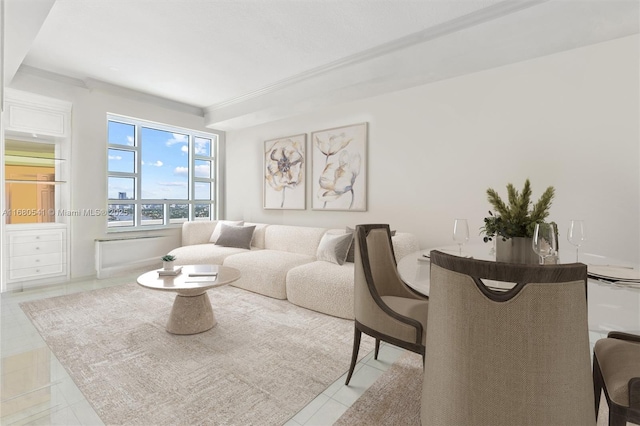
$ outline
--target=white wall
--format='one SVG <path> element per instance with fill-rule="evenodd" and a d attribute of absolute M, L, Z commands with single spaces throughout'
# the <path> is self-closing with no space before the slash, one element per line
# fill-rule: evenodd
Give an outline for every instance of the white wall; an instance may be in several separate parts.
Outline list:
<path fill-rule="evenodd" d="M 490 206 L 486 200 L 486 189 L 491 187 L 506 195 L 505 185 L 510 182 L 520 188 L 527 177 L 531 179 L 535 201 L 549 184 L 556 188 L 556 198 L 552 206 L 550 218 L 558 223 L 564 237 L 570 218 L 586 219 L 590 239 L 583 250 L 623 259 L 640 261 L 640 223 L 639 70 L 638 57 L 639 39 L 637 35 L 376 97 L 320 110 L 313 113 L 227 133 L 227 218 L 243 218 L 247 221 L 335 227 L 376 222 L 389 223 L 392 228 L 417 234 L 423 248 L 452 243 L 451 235 L 453 218 L 468 218 L 473 241 L 480 242 L 479 230 Z M 262 148 L 264 140 L 356 123 L 369 122 L 368 212 L 326 212 L 310 210 L 311 170 L 307 169 L 307 211 L 262 210 Z M 560 244 L 569 245 L 563 236 Z"/>
<path fill-rule="evenodd" d="M 113 113 L 203 131 L 211 131 L 204 126 L 202 117 L 111 95 L 78 87 L 61 84 L 25 74 L 17 74 L 10 87 L 72 102 L 72 133 L 70 167 L 71 209 L 106 209 L 107 186 L 106 179 L 107 169 L 106 148 L 107 134 L 106 113 Z M 71 278 L 95 275 L 94 256 L 94 239 L 107 237 L 105 217 L 71 217 L 70 225 L 71 245 Z M 128 235 L 142 236 L 147 235 L 167 235 L 173 238 L 175 248 L 180 245 L 180 229 L 136 232 Z M 122 232 L 115 236 L 125 236 Z"/>

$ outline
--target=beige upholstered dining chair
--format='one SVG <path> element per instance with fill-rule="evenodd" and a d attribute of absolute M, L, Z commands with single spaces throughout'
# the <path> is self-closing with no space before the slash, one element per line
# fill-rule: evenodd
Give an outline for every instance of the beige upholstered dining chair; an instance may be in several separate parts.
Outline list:
<path fill-rule="evenodd" d="M 391 238 L 389 225 L 357 225 L 355 232 L 355 285 L 354 295 L 355 331 L 352 358 L 346 384 L 349 384 L 357 360 L 362 332 L 376 339 L 374 356 L 377 360 L 381 340 L 411 351 L 424 355 L 425 330 L 428 311 L 428 299 L 409 288 L 399 276 Z"/>
<path fill-rule="evenodd" d="M 584 264 L 548 265 L 530 265 L 474 260 L 431 251 L 430 299 L 421 407 L 421 421 L 424 426 L 453 425 L 585 426 L 595 424 L 594 403 L 587 318 L 586 282 L 587 270 Z M 506 292 L 498 290 L 496 281 L 516 284 Z"/>
<path fill-rule="evenodd" d="M 640 335 L 618 332 L 609 332 L 607 338 L 598 340 L 595 345 L 593 355 L 593 374 L 595 398 L 595 405 L 596 417 L 599 410 L 601 395 L 603 390 L 609 407 L 609 418 L 608 425 L 613 426 L 624 426 L 628 421 L 640 425 Z"/>

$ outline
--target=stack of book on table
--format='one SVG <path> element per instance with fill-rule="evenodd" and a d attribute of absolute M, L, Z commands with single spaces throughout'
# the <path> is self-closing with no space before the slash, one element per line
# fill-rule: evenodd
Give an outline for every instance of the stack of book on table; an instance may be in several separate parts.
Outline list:
<path fill-rule="evenodd" d="M 162 269 L 158 270 L 159 277 L 160 276 L 176 276 L 181 273 L 182 269 L 182 266 L 174 266 L 172 270 L 168 270 Z"/>

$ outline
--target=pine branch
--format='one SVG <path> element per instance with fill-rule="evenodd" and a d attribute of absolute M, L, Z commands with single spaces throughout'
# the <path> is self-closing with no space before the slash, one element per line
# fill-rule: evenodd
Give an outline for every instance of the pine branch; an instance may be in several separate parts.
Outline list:
<path fill-rule="evenodd" d="M 508 215 L 508 208 L 502 200 L 498 193 L 490 187 L 487 191 L 488 201 L 493 206 L 495 210 L 500 216 L 505 217 Z"/>
<path fill-rule="evenodd" d="M 542 195 L 538 202 L 534 205 L 531 214 L 531 221 L 535 223 L 539 223 L 544 221 L 548 216 L 548 211 L 555 194 L 554 188 L 550 186 L 545 191 Z"/>

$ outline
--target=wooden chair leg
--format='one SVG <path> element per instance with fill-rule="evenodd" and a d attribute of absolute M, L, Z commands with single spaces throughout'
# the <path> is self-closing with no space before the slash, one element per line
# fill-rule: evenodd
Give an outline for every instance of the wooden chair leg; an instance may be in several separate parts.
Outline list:
<path fill-rule="evenodd" d="M 357 325 L 354 325 L 354 341 L 350 369 L 346 380 L 345 385 L 348 385 L 352 376 L 356 363 L 360 345 L 361 339 L 361 331 L 357 327 Z"/>
<path fill-rule="evenodd" d="M 380 339 L 375 339 L 375 346 L 374 359 L 377 360 L 378 358 L 379 351 L 380 345 Z"/>
<path fill-rule="evenodd" d="M 609 414 L 609 418 L 608 425 L 611 426 L 626 426 L 627 422 L 626 420 L 626 416 L 623 415 L 618 413 L 614 413 L 610 411 Z"/>
<path fill-rule="evenodd" d="M 601 397 L 603 384 L 602 383 L 603 378 L 602 377 L 597 359 L 594 353 L 593 360 L 593 381 L 594 389 L 595 405 L 595 409 L 596 421 L 598 416 Z"/>

